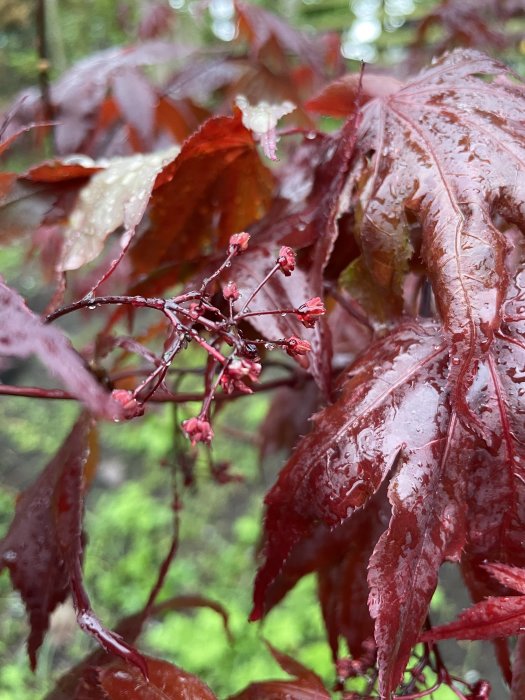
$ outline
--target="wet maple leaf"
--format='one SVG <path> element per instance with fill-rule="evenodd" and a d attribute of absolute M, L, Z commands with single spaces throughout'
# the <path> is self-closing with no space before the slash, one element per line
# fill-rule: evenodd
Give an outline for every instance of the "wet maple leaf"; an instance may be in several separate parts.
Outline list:
<path fill-rule="evenodd" d="M 313 672 L 291 657 L 281 652 L 267 644 L 269 651 L 282 669 L 296 678 L 290 681 L 282 680 L 272 680 L 253 683 L 239 693 L 229 698 L 229 700 L 274 700 L 288 700 L 292 698 L 296 700 L 329 700 L 330 696 L 319 677 Z"/>
<path fill-rule="evenodd" d="M 56 606 L 64 601 L 70 592 L 70 572 L 66 562 L 68 555 L 66 549 L 74 548 L 73 557 L 81 557 L 80 512 L 82 508 L 83 473 L 89 454 L 89 436 L 93 426 L 93 420 L 85 414 L 77 423 L 59 451 L 35 482 L 21 494 L 17 502 L 15 515 L 8 532 L 0 543 L 0 570 L 8 567 L 14 587 L 19 590 L 26 606 L 31 630 L 28 639 L 28 651 L 32 669 L 36 667 L 37 653 L 49 624 L 49 616 Z"/>
<path fill-rule="evenodd" d="M 314 417 L 314 429 L 299 444 L 267 497 L 265 561 L 256 578 L 252 619 L 257 619 L 272 605 L 301 551 L 308 551 L 320 525 L 332 527 L 356 517 L 360 508 L 369 508 L 370 497 L 389 479 L 388 497 L 393 510 L 389 526 L 377 540 L 368 565 L 369 607 L 374 621 L 381 689 L 388 699 L 399 682 L 426 615 L 441 563 L 446 559 L 456 561 L 474 551 L 480 557 L 498 545 L 510 557 L 519 556 L 523 519 L 524 439 L 521 376 L 515 368 L 525 366 L 525 344 L 523 340 L 523 270 L 518 268 L 507 300 L 504 328 L 497 333 L 490 351 L 480 363 L 468 399 L 495 437 L 490 449 L 462 424 L 451 402 L 448 387 L 448 352 L 438 323 L 408 321 L 374 344 L 343 378 L 336 401 Z"/>
<path fill-rule="evenodd" d="M 525 159 L 525 137 L 519 125 L 524 106 L 524 91 L 509 78 L 509 70 L 502 64 L 474 50 L 457 50 L 437 61 L 399 89 L 391 83 L 391 94 L 369 100 L 362 109 L 362 120 L 358 131 L 356 159 L 350 180 L 359 184 L 357 212 L 360 223 L 359 234 L 364 260 L 375 281 L 384 291 L 391 290 L 401 298 L 401 281 L 414 252 L 420 253 L 429 275 L 450 348 L 451 366 L 449 381 L 454 388 L 452 398 L 460 417 L 473 422 L 467 396 L 479 362 L 489 347 L 501 321 L 501 309 L 508 281 L 504 263 L 507 244 L 504 233 L 506 220 L 525 228 L 523 163 Z M 409 213 L 420 225 L 420 237 L 410 234 Z"/>
<path fill-rule="evenodd" d="M 164 184 L 157 188 L 152 199 L 150 213 L 151 225 L 133 244 L 131 255 L 136 272 L 149 273 L 169 263 L 190 265 L 200 261 L 210 246 L 217 248 L 225 247 L 231 234 L 244 229 L 263 215 L 269 204 L 274 181 L 270 171 L 261 163 L 252 134 L 242 125 L 240 112 L 233 117 L 218 117 L 210 119 L 183 144 L 180 154 L 163 174 Z M 177 281 L 172 273 L 169 282 L 170 287 Z"/>
<path fill-rule="evenodd" d="M 422 635 L 421 640 L 426 641 L 433 641 L 450 638 L 475 640 L 490 639 L 520 634 L 525 626 L 525 570 L 519 568 L 498 563 L 484 564 L 485 569 L 503 586 L 518 591 L 521 595 L 490 597 L 461 613 L 456 621 L 433 628 Z"/>
<path fill-rule="evenodd" d="M 180 700 L 214 700 L 215 696 L 209 688 L 195 676 L 164 660 L 146 657 L 148 666 L 149 680 L 144 679 L 138 670 L 121 663 L 106 667 L 98 671 L 98 682 L 105 694 L 103 697 L 109 700 L 157 700 L 161 698 L 176 698 Z"/>
<path fill-rule="evenodd" d="M 82 402 L 95 414 L 111 419 L 120 419 L 122 412 L 120 406 L 111 398 L 111 394 L 102 387 L 86 367 L 80 355 L 75 352 L 66 336 L 58 329 L 43 323 L 25 304 L 23 299 L 17 292 L 0 281 L 0 355 L 26 358 L 34 353 L 51 373 L 59 377 L 72 395 Z"/>
<path fill-rule="evenodd" d="M 94 175 L 88 184 L 83 188 L 70 216 L 64 232 L 64 243 L 61 260 L 58 266 L 60 270 L 74 270 L 93 260 L 101 251 L 105 241 L 110 234 L 122 226 L 124 230 L 122 241 L 123 249 L 129 244 L 145 212 L 159 175 L 165 166 L 175 159 L 179 151 L 179 147 L 173 147 L 160 152 L 144 155 L 140 154 L 101 162 L 102 170 Z"/>

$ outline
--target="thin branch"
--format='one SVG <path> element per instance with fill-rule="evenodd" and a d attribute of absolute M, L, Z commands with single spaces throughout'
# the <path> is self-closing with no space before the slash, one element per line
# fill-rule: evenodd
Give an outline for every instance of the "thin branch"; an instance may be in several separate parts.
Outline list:
<path fill-rule="evenodd" d="M 65 391 L 57 389 L 48 389 L 37 387 L 19 386 L 0 384 L 0 395 L 4 395 L 51 400 L 79 400 L 75 396 Z M 201 402 L 206 398 L 206 394 L 186 392 L 177 394 L 156 394 L 148 398 L 148 402 L 157 403 L 172 403 Z M 290 377 L 273 380 L 253 386 L 252 393 L 258 393 L 273 390 L 282 387 L 300 387 L 305 381 L 305 375 L 295 375 Z M 224 401 L 249 396 L 244 392 L 235 391 L 230 394 L 221 393 L 215 396 L 215 401 Z"/>
<path fill-rule="evenodd" d="M 46 12 L 46 0 L 37 0 L 36 9 L 36 16 L 38 64 L 38 75 L 44 118 L 47 121 L 52 121 L 54 117 L 54 108 L 51 100 L 50 85 L 50 63 L 48 50 Z"/>

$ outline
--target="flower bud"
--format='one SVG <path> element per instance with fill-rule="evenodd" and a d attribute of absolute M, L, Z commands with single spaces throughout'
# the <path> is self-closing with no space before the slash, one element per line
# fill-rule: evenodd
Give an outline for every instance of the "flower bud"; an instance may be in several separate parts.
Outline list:
<path fill-rule="evenodd" d="M 200 417 L 193 417 L 182 422 L 181 428 L 186 434 L 190 440 L 193 447 L 198 442 L 202 442 L 206 444 L 209 444 L 213 438 L 214 434 L 209 421 Z"/>
<path fill-rule="evenodd" d="M 224 285 L 222 289 L 223 295 L 226 300 L 236 301 L 239 299 L 240 295 L 239 291 L 235 282 L 231 281 Z"/>
<path fill-rule="evenodd" d="M 229 251 L 228 251 L 230 255 L 237 255 L 243 252 L 247 249 L 250 238 L 250 234 L 246 232 L 242 232 L 240 233 L 231 235 L 229 241 Z"/>
<path fill-rule="evenodd" d="M 279 265 L 281 270 L 285 276 L 290 276 L 295 268 L 296 258 L 295 252 L 291 248 L 287 246 L 282 246 L 280 250 L 277 262 Z"/>
<path fill-rule="evenodd" d="M 296 357 L 305 355 L 311 351 L 311 346 L 309 342 L 301 339 L 295 336 L 290 336 L 286 341 L 285 347 L 287 354 L 292 357 Z"/>
<path fill-rule="evenodd" d="M 144 415 L 144 408 L 143 404 L 139 403 L 131 391 L 120 389 L 112 390 L 112 398 L 122 406 L 123 410 L 123 417 L 127 420 Z"/>
<path fill-rule="evenodd" d="M 302 304 L 299 308 L 295 310 L 295 313 L 300 322 L 307 328 L 313 328 L 318 317 L 325 314 L 326 310 L 322 301 L 319 297 L 315 297 Z"/>

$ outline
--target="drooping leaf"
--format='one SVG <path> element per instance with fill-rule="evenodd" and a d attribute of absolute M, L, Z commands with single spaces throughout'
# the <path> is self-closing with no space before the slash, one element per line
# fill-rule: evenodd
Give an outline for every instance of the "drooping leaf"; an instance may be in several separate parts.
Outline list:
<path fill-rule="evenodd" d="M 338 657 L 339 639 L 344 638 L 352 655 L 357 658 L 362 654 L 364 642 L 373 636 L 373 623 L 368 610 L 368 595 L 367 570 L 368 562 L 377 541 L 388 525 L 390 510 L 386 497 L 386 488 L 382 488 L 371 500 L 367 508 L 358 511 L 341 525 L 331 529 L 322 524 L 317 525 L 310 537 L 303 540 L 294 548 L 277 577 L 265 592 L 265 615 L 288 593 L 302 577 L 312 572 L 317 572 L 319 598 L 329 641 L 334 659 Z"/>
<path fill-rule="evenodd" d="M 164 184 L 156 189 L 151 204 L 150 226 L 133 244 L 131 254 L 136 272 L 149 273 L 166 264 L 173 263 L 190 266 L 191 262 L 202 261 L 202 257 L 211 246 L 219 250 L 225 246 L 231 234 L 242 230 L 261 217 L 267 208 L 273 187 L 273 178 L 270 172 L 261 162 L 252 135 L 242 124 L 240 114 L 233 117 L 217 117 L 209 120 L 184 143 L 180 153 L 165 176 Z M 178 278 L 171 273 L 169 284 L 174 284 Z"/>
<path fill-rule="evenodd" d="M 511 595 L 513 596 L 490 597 L 476 604 L 459 615 L 457 621 L 434 628 L 422 634 L 422 640 L 427 641 L 451 638 L 477 640 L 511 636 L 522 632 L 525 625 L 525 595 Z M 501 583 L 522 593 L 525 588 L 525 570 L 507 566 L 503 564 L 496 563 L 485 565 L 486 569 Z"/>
<path fill-rule="evenodd" d="M 506 245 L 501 219 L 525 228 L 523 163 L 525 159 L 525 139 L 520 123 L 524 102 L 524 92 L 507 78 L 508 72 L 504 65 L 472 50 L 458 50 L 440 59 L 395 93 L 371 100 L 362 108 L 363 118 L 358 133 L 358 148 L 351 181 L 359 182 L 359 233 L 364 259 L 376 282 L 388 294 L 400 294 L 402 277 L 414 253 L 421 253 L 430 278 L 449 344 L 451 358 L 450 385 L 454 388 L 452 398 L 461 418 L 469 414 L 466 396 L 475 376 L 477 364 L 490 345 L 501 320 L 501 306 L 505 296 L 507 277 L 504 264 Z M 410 231 L 408 213 L 419 223 L 421 240 Z"/>
<path fill-rule="evenodd" d="M 348 372 L 335 403 L 314 417 L 314 429 L 299 444 L 267 498 L 265 561 L 256 578 L 253 619 L 259 617 L 294 566 L 295 558 L 313 541 L 320 522 L 330 527 L 353 517 L 358 508 L 368 508 L 369 499 L 395 465 L 388 493 L 393 512 L 389 527 L 378 540 L 369 562 L 370 611 L 374 620 L 381 688 L 387 698 L 394 692 L 422 627 L 436 583 L 439 567 L 445 559 L 458 561 L 465 547 L 465 556 L 487 556 L 497 544 L 508 557 L 520 557 L 523 510 L 523 437 L 522 415 L 525 410 L 517 367 L 525 366 L 522 319 L 517 305 L 523 304 L 522 271 L 518 267 L 507 303 L 505 332 L 499 331 L 487 356 L 479 366 L 468 399 L 495 437 L 490 449 L 464 427 L 450 404 L 447 389 L 448 355 L 438 325 L 428 321 L 422 325 L 408 321 L 374 344 Z"/>
<path fill-rule="evenodd" d="M 428 432 L 435 434 L 434 417 L 441 402 L 446 360 L 446 353 L 434 325 L 423 327 L 414 322 L 407 322 L 395 332 L 373 345 L 342 381 L 336 401 L 314 417 L 314 424 L 312 432 L 301 440 L 266 499 L 265 531 L 266 535 L 265 562 L 258 573 L 255 586 L 253 619 L 263 614 L 266 589 L 275 579 L 294 546 L 312 534 L 315 524 L 321 522 L 331 527 L 340 523 L 365 504 L 378 489 L 401 452 L 405 458 L 412 457 L 429 441 Z M 426 426 L 422 417 L 416 426 L 411 424 L 411 418 L 422 406 L 431 423 Z"/>
<path fill-rule="evenodd" d="M 287 700 L 295 700 L 329 700 L 330 695 L 317 675 L 291 657 L 279 651 L 268 644 L 269 651 L 277 662 L 285 672 L 296 677 L 293 681 L 278 680 L 264 681 L 250 684 L 247 688 L 235 695 L 230 697 L 229 700 Z"/>
<path fill-rule="evenodd" d="M 26 606 L 31 630 L 28 639 L 28 650 L 31 666 L 34 671 L 37 661 L 37 653 L 49 625 L 49 617 L 57 605 L 63 602 L 70 592 L 70 573 L 66 560 L 65 548 L 74 548 L 73 556 L 80 557 L 81 532 L 79 528 L 80 512 L 82 508 L 83 470 L 89 455 L 89 434 L 93 427 L 93 420 L 84 414 L 76 424 L 61 448 L 32 486 L 25 490 L 18 499 L 14 518 L 7 534 L 0 543 L 0 570 L 8 567 L 14 588 L 19 590 Z"/>
<path fill-rule="evenodd" d="M 215 696 L 209 688 L 195 676 L 164 660 L 147 657 L 149 679 L 145 679 L 138 670 L 121 663 L 102 668 L 98 672 L 98 682 L 110 700 L 214 700 Z"/>
<path fill-rule="evenodd" d="M 123 246 L 127 245 L 133 236 L 137 226 L 142 219 L 158 177 L 164 167 L 175 159 L 179 151 L 178 147 L 173 147 L 160 152 L 146 155 L 138 155 L 110 160 L 102 172 L 96 173 L 81 192 L 76 205 L 71 213 L 64 235 L 64 244 L 60 266 L 60 270 L 74 270 L 93 260 L 101 251 L 108 235 L 120 227 L 124 227 Z"/>
<path fill-rule="evenodd" d="M 59 377 L 71 394 L 81 401 L 95 414 L 111 419 L 119 419 L 122 413 L 121 408 L 111 397 L 110 393 L 102 387 L 86 367 L 81 357 L 75 352 L 66 336 L 58 329 L 42 323 L 40 319 L 28 309 L 20 295 L 0 281 L 0 356 L 27 357 L 34 353 L 51 373 Z"/>

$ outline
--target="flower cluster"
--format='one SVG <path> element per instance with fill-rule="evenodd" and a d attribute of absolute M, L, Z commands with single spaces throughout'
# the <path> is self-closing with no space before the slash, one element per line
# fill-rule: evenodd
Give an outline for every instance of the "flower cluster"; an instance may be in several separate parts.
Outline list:
<path fill-rule="evenodd" d="M 183 421 L 181 427 L 191 441 L 192 446 L 195 446 L 199 442 L 209 444 L 213 438 L 214 434 L 211 426 L 208 420 L 201 416 L 193 417 Z"/>
<path fill-rule="evenodd" d="M 258 381 L 262 368 L 260 363 L 246 358 L 233 359 L 225 368 L 220 379 L 220 383 L 225 393 L 230 394 L 235 391 L 239 391 L 247 394 L 252 393 L 252 389 L 244 382 L 248 381 L 254 383 Z"/>
<path fill-rule="evenodd" d="M 307 301 L 294 311 L 300 322 L 307 328 L 313 328 L 318 318 L 326 313 L 326 309 L 322 301 L 318 296 Z"/>

